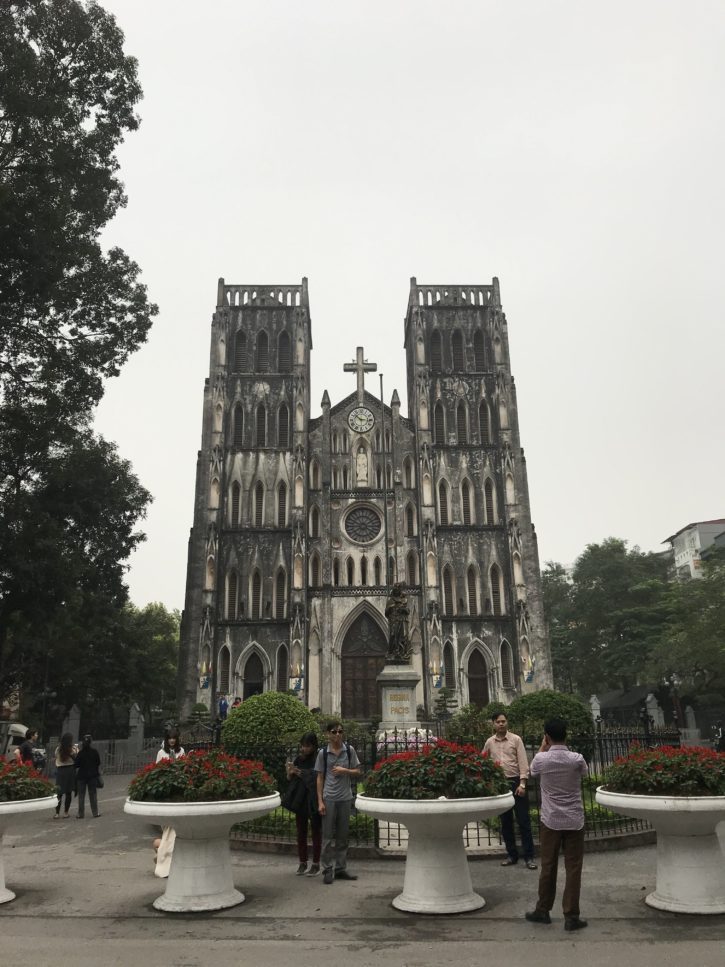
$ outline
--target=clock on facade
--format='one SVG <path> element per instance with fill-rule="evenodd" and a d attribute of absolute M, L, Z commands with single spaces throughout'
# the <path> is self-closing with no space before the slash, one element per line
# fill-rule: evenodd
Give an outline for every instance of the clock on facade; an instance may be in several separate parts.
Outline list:
<path fill-rule="evenodd" d="M 348 424 L 352 430 L 361 433 L 367 432 L 371 430 L 375 421 L 373 413 L 368 408 L 360 406 L 352 410 L 348 417 Z"/>

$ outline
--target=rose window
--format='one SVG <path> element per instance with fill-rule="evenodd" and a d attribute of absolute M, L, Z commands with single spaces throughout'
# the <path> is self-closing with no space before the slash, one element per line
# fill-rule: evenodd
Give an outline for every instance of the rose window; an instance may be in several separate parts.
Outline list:
<path fill-rule="evenodd" d="M 349 512 L 345 520 L 345 528 L 349 537 L 356 542 L 365 543 L 372 541 L 378 536 L 381 530 L 381 521 L 379 515 L 371 507 L 356 507 Z"/>

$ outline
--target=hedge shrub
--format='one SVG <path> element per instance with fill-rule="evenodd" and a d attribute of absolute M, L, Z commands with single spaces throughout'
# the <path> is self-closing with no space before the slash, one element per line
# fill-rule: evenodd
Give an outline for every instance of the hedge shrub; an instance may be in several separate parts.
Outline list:
<path fill-rule="evenodd" d="M 574 695 L 549 690 L 542 690 L 521 696 L 507 706 L 498 701 L 490 703 L 483 708 L 470 705 L 464 707 L 450 720 L 446 731 L 449 738 L 461 742 L 482 742 L 493 733 L 492 716 L 502 712 L 507 716 L 510 730 L 528 740 L 538 742 L 543 734 L 543 726 L 546 720 L 556 717 L 564 719 L 567 723 L 569 736 L 590 736 L 593 731 L 593 723 L 589 707 Z"/>

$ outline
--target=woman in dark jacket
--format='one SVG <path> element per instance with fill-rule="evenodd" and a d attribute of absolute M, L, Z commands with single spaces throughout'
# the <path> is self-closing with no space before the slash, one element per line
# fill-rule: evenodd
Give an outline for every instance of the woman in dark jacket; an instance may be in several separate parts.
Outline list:
<path fill-rule="evenodd" d="M 78 819 L 84 819 L 86 789 L 88 793 L 93 816 L 98 818 L 97 788 L 98 790 L 101 763 L 98 751 L 92 747 L 92 735 L 84 735 L 82 746 L 76 757 L 75 762 L 78 799 Z"/>
<path fill-rule="evenodd" d="M 297 842 L 299 864 L 295 874 L 300 875 L 317 876 L 320 871 L 321 837 L 322 819 L 317 811 L 316 780 L 314 768 L 318 751 L 318 741 L 315 732 L 307 732 L 301 737 L 299 753 L 293 762 L 287 762 L 286 766 L 287 778 L 296 785 L 294 790 L 290 789 L 293 801 L 289 807 L 296 813 Z M 312 863 L 308 870 L 308 822 L 311 827 L 312 837 Z"/>

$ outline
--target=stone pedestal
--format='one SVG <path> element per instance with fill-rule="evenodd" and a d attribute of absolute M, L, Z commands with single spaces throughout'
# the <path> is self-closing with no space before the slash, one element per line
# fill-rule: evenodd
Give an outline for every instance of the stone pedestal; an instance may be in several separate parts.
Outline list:
<path fill-rule="evenodd" d="M 416 689 L 421 679 L 421 675 L 408 664 L 388 664 L 376 677 L 381 689 L 382 717 L 379 726 L 379 730 L 388 732 L 418 728 L 416 704 Z"/>

